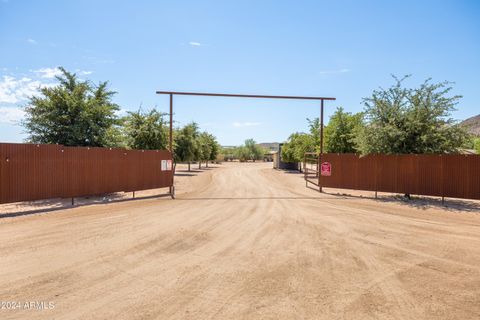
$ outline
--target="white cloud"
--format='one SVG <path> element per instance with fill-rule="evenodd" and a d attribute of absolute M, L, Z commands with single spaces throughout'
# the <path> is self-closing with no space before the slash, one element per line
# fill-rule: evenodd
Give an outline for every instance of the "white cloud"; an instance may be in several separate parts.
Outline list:
<path fill-rule="evenodd" d="M 242 127 L 247 127 L 258 126 L 262 124 L 259 122 L 234 122 L 232 125 L 235 127 L 239 128 Z"/>
<path fill-rule="evenodd" d="M 350 69 L 344 68 L 337 70 L 323 70 L 318 73 L 322 74 L 337 74 L 350 72 Z"/>
<path fill-rule="evenodd" d="M 0 104 L 15 104 L 27 101 L 29 97 L 39 94 L 39 89 L 46 87 L 50 87 L 55 86 L 54 77 L 61 74 L 61 71 L 57 68 L 51 68 L 47 67 L 34 70 L 30 70 L 29 76 L 18 77 L 6 75 L 0 78 Z M 92 73 L 91 71 L 76 70 L 81 75 L 88 75 Z M 2 70 L 6 72 L 6 68 Z"/>
<path fill-rule="evenodd" d="M 58 68 L 50 68 L 46 67 L 48 68 L 43 68 L 36 70 L 34 70 L 35 73 L 42 78 L 51 79 L 57 76 L 62 74 L 61 70 Z"/>
<path fill-rule="evenodd" d="M 17 123 L 24 118 L 25 114 L 25 113 L 21 108 L 15 107 L 0 107 L 0 123 L 7 124 L 15 124 Z"/>
<path fill-rule="evenodd" d="M 198 42 L 191 41 L 190 40 L 189 45 L 193 47 L 198 47 L 202 46 L 202 44 Z"/>
<path fill-rule="evenodd" d="M 30 44 L 35 45 L 39 43 L 35 40 L 31 38 L 28 38 L 26 41 Z"/>
<path fill-rule="evenodd" d="M 8 76 L 3 76 L 3 80 L 0 80 L 0 103 L 17 103 L 25 100 L 29 97 L 37 93 L 40 87 L 48 86 L 48 84 L 45 84 L 37 80 L 32 80 L 31 78 L 25 77 L 18 79 L 14 77 Z"/>

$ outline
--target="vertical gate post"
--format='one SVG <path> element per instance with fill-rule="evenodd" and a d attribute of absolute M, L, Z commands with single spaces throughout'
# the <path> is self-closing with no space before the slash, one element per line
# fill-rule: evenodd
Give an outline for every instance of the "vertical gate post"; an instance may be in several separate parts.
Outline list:
<path fill-rule="evenodd" d="M 322 192 L 321 177 L 321 167 L 323 151 L 323 128 L 324 108 L 324 101 L 325 100 L 321 99 L 320 122 L 320 151 L 318 159 L 317 170 L 318 174 L 318 178 L 319 192 Z"/>
<path fill-rule="evenodd" d="M 308 186 L 307 175 L 307 167 L 306 169 L 307 156 L 308 155 L 304 154 L 304 179 L 306 184 L 306 188 Z"/>
<path fill-rule="evenodd" d="M 173 156 L 173 134 L 172 136 L 173 130 L 173 94 L 170 94 L 169 97 L 170 97 L 169 112 L 169 150 L 172 154 Z"/>
<path fill-rule="evenodd" d="M 173 161 L 173 94 L 168 95 L 170 99 L 169 110 L 169 150 L 171 154 L 172 158 L 172 179 L 171 184 L 169 187 L 169 193 L 172 197 L 173 199 L 173 186 L 174 182 Z"/>

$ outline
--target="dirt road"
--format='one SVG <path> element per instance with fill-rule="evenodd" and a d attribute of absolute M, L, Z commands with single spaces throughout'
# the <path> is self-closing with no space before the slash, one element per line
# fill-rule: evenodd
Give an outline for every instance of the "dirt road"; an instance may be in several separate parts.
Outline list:
<path fill-rule="evenodd" d="M 306 188 L 300 175 L 271 170 L 268 164 L 226 164 L 193 176 L 180 176 L 178 200 L 150 199 L 86 206 L 41 214 L 0 219 L 0 301 L 41 301 L 54 304 L 52 309 L 40 310 L 21 308 L 14 310 L 0 310 L 0 319 L 376 319 L 480 319 L 480 212 L 423 209 L 397 202 L 386 202 L 324 194 Z"/>

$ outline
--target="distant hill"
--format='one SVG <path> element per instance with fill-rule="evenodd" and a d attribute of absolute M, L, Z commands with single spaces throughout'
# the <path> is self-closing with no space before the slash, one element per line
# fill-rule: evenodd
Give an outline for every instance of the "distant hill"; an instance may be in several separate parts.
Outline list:
<path fill-rule="evenodd" d="M 279 143 L 275 142 L 271 142 L 273 143 L 258 143 L 258 145 L 270 151 L 278 151 L 279 149 Z"/>
<path fill-rule="evenodd" d="M 479 136 L 480 136 L 480 115 L 478 115 L 473 117 L 472 117 L 465 120 L 460 123 L 460 125 L 466 128 L 468 132 L 474 135 Z"/>

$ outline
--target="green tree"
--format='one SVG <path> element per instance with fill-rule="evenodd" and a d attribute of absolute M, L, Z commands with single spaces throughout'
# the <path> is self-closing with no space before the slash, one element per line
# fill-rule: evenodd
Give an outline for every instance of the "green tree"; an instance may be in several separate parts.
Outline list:
<path fill-rule="evenodd" d="M 45 87 L 40 90 L 41 95 L 31 97 L 28 104 L 25 108 L 26 119 L 22 122 L 28 134 L 28 141 L 35 143 L 58 144 L 69 146 L 94 146 L 98 147 L 115 146 L 120 143 L 118 128 L 119 121 L 116 113 L 119 109 L 118 105 L 112 102 L 112 98 L 115 92 L 108 90 L 108 82 L 101 82 L 96 86 L 87 81 L 80 81 L 75 73 L 71 73 L 60 67 L 62 74 L 56 77 L 58 85 L 51 87 Z"/>
<path fill-rule="evenodd" d="M 363 125 L 363 116 L 361 113 L 353 114 L 345 112 L 343 108 L 339 107 L 332 116 L 329 121 L 327 126 L 324 129 L 324 151 L 328 153 L 357 153 L 356 138 Z"/>
<path fill-rule="evenodd" d="M 135 112 L 128 112 L 128 115 L 124 119 L 124 125 L 127 144 L 131 149 L 160 150 L 164 150 L 168 148 L 168 126 L 164 118 L 165 114 L 161 113 L 154 109 L 148 112 L 145 112 L 140 109 Z"/>
<path fill-rule="evenodd" d="M 480 154 L 480 138 L 475 138 L 474 141 L 474 148 L 477 154 Z"/>
<path fill-rule="evenodd" d="M 235 148 L 235 157 L 239 159 L 240 162 L 244 162 L 250 160 L 251 160 L 251 154 L 248 149 L 244 145 L 238 146 L 240 147 Z"/>
<path fill-rule="evenodd" d="M 304 160 L 304 156 L 306 152 L 316 152 L 317 147 L 315 144 L 315 139 L 312 134 L 302 133 L 293 133 L 289 138 L 287 142 L 282 146 L 282 152 L 281 156 L 283 162 L 297 162 L 302 163 Z"/>
<path fill-rule="evenodd" d="M 223 160 L 226 161 L 232 161 L 236 158 L 237 154 L 237 147 L 221 147 L 220 150 L 220 154 L 223 155 Z"/>
<path fill-rule="evenodd" d="M 255 161 L 255 160 L 259 160 L 263 157 L 264 151 L 261 147 L 256 144 L 255 140 L 251 139 L 246 139 L 244 145 L 245 149 L 244 152 L 246 152 L 247 158 L 247 159 Z"/>
<path fill-rule="evenodd" d="M 320 121 L 318 117 L 317 118 L 311 119 L 307 119 L 310 134 L 313 140 L 313 144 L 315 149 L 310 152 L 320 152 Z M 324 142 L 324 148 L 325 146 L 325 140 Z"/>
<path fill-rule="evenodd" d="M 186 125 L 182 128 L 177 131 L 175 137 L 175 145 L 174 152 L 175 162 L 188 162 L 188 170 L 191 171 L 191 161 L 193 161 L 199 157 L 198 136 L 199 136 L 198 129 L 198 125 L 194 122 Z"/>
<path fill-rule="evenodd" d="M 210 145 L 210 153 L 208 159 L 207 157 L 207 162 L 206 164 L 208 168 L 208 161 L 216 161 L 220 151 L 220 146 L 216 139 L 212 134 L 208 134 L 208 141 Z"/>
<path fill-rule="evenodd" d="M 444 82 L 432 84 L 429 79 L 417 88 L 411 89 L 403 87 L 402 81 L 408 77 L 400 79 L 394 77 L 396 83 L 388 89 L 379 89 L 374 91 L 371 97 L 364 98 L 366 126 L 360 131 L 356 141 L 361 154 L 378 153 L 392 154 L 397 153 L 401 154 L 440 153 L 457 153 L 467 137 L 465 131 L 450 117 L 461 96 L 449 94 L 452 89 L 449 82 Z"/>
<path fill-rule="evenodd" d="M 206 166 L 208 166 L 208 161 L 210 160 L 212 149 L 212 139 L 210 134 L 206 132 L 202 132 L 199 136 L 198 138 L 199 154 L 199 158 L 197 159 L 199 162 L 199 167 L 201 166 L 201 162 L 204 161 L 206 162 Z"/>

